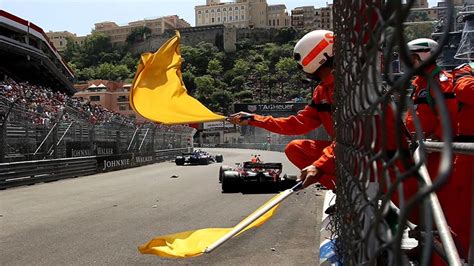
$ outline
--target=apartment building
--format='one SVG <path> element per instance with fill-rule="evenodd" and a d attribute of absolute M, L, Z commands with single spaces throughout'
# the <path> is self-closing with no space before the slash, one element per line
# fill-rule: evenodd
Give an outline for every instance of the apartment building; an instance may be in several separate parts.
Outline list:
<path fill-rule="evenodd" d="M 124 43 L 127 37 L 135 28 L 146 27 L 151 30 L 151 35 L 161 35 L 165 30 L 170 29 L 177 29 L 181 28 L 190 27 L 190 24 L 176 15 L 175 15 L 151 19 L 147 19 L 131 22 L 124 26 L 120 26 L 114 22 L 107 21 L 98 23 L 95 24 L 95 29 L 92 31 L 102 33 L 109 37 L 112 43 Z"/>
<path fill-rule="evenodd" d="M 261 28 L 276 27 L 274 28 L 289 27 L 290 25 L 290 18 L 285 5 L 268 5 L 266 0 L 235 0 L 231 2 L 222 2 L 219 0 L 207 0 L 206 5 L 195 6 L 195 22 L 196 26 L 220 25 L 222 24 L 239 28 L 246 28 L 250 27 Z"/>
<path fill-rule="evenodd" d="M 320 28 L 316 20 L 316 9 L 312 6 L 305 6 L 301 7 L 298 7 L 292 10 L 291 13 L 291 25 L 296 29 L 302 30 L 303 29 Z"/>
<path fill-rule="evenodd" d="M 333 19 L 332 8 L 332 4 L 328 4 L 326 7 L 322 7 L 317 9 L 316 12 L 316 21 L 318 22 L 318 26 L 322 29 L 331 30 L 333 29 Z"/>
<path fill-rule="evenodd" d="M 280 4 L 278 5 L 269 5 L 267 10 L 268 22 L 267 26 L 271 28 L 279 28 L 290 27 L 291 25 L 291 19 L 287 11 L 286 6 L 287 5 Z"/>
<path fill-rule="evenodd" d="M 297 7 L 291 11 L 291 25 L 296 29 L 304 30 L 305 29 L 324 29 L 331 30 L 333 29 L 333 25 L 332 4 L 329 4 L 325 7 L 316 8 L 313 6 L 307 6 Z"/>

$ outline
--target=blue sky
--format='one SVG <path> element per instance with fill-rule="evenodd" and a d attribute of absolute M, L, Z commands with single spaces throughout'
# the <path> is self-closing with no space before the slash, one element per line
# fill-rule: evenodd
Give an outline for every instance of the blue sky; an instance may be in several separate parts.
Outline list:
<path fill-rule="evenodd" d="M 127 24 L 128 22 L 147 18 L 158 17 L 175 14 L 186 20 L 192 25 L 194 25 L 194 6 L 206 4 L 206 0 L 199 0 L 195 1 L 187 0 L 0 0 L 0 8 L 32 22 L 41 27 L 45 32 L 50 31 L 62 31 L 66 30 L 80 36 L 88 34 L 97 22 L 106 21 L 113 21 L 121 25 Z M 286 4 L 288 11 L 296 7 L 311 5 L 318 7 L 326 5 L 326 1 L 332 3 L 332 1 L 308 0 L 266 0 L 270 4 Z M 434 5 L 437 1 L 429 1 L 430 5 Z M 221 2 L 231 2 L 231 0 L 225 0 Z"/>

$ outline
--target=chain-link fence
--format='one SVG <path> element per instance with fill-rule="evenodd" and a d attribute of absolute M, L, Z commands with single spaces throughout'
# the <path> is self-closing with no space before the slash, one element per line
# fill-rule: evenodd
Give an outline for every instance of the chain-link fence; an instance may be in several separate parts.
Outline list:
<path fill-rule="evenodd" d="M 186 126 L 166 126 L 148 123 L 138 124 L 120 115 L 114 115 L 104 122 L 90 123 L 88 119 L 90 115 L 79 109 L 66 104 L 62 110 L 46 123 L 37 123 L 34 119 L 38 114 L 26 110 L 15 101 L 0 96 L 0 134 L 1 138 L 0 147 L 0 162 L 5 162 L 44 159 L 75 157 L 98 155 L 112 155 L 132 152 L 136 154 L 151 152 L 158 150 L 184 148 L 190 147 L 194 129 Z"/>
<path fill-rule="evenodd" d="M 428 155 L 423 144 L 424 139 L 420 117 L 413 116 L 416 134 L 410 134 L 404 123 L 406 112 L 416 113 L 410 90 L 412 78 L 416 75 L 426 78 L 434 98 L 443 99 L 443 93 L 439 84 L 430 73 L 423 71 L 426 66 L 435 62 L 448 38 L 449 26 L 452 22 L 453 2 L 446 1 L 444 24 L 438 39 L 439 47 L 424 63 L 415 67 L 412 63 L 404 34 L 404 25 L 415 1 L 396 1 L 364 0 L 360 1 L 334 1 L 334 12 L 336 84 L 335 99 L 337 106 L 335 111 L 337 179 L 335 212 L 330 226 L 339 256 L 344 265 L 407 265 L 411 263 L 429 266 L 434 255 L 455 266 L 460 261 L 450 233 L 442 219 L 439 206 L 430 193 L 439 190 L 448 180 L 453 160 L 452 138 L 453 132 L 447 107 L 444 101 L 435 101 L 436 114 L 440 121 L 442 148 L 436 161 L 431 161 L 438 169 L 437 174 L 427 181 L 425 172 Z M 398 60 L 404 65 L 404 73 L 394 74 L 393 63 Z M 418 241 L 417 245 L 407 245 L 407 233 Z M 413 155 L 417 145 L 421 151 L 419 160 Z M 466 213 L 458 215 L 471 216 Z"/>

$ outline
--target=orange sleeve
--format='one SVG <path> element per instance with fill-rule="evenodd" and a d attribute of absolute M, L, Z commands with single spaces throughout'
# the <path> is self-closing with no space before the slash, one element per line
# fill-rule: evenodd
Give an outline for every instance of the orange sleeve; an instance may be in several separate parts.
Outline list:
<path fill-rule="evenodd" d="M 335 167 L 334 152 L 335 142 L 333 142 L 323 150 L 323 154 L 320 157 L 320 158 L 315 161 L 312 165 L 322 170 L 324 174 L 330 174 L 330 175 L 335 173 Z"/>
<path fill-rule="evenodd" d="M 474 105 L 474 76 L 465 76 L 460 78 L 456 81 L 455 88 L 454 88 L 457 100 L 462 103 L 470 105 Z"/>
<path fill-rule="evenodd" d="M 294 115 L 284 118 L 276 118 L 269 116 L 254 115 L 252 120 L 248 123 L 251 125 L 266 129 L 272 132 L 284 135 L 299 135 L 307 133 L 312 130 L 320 126 L 322 122 L 319 118 L 319 115 L 317 110 L 309 106 L 307 106 L 296 115 Z"/>

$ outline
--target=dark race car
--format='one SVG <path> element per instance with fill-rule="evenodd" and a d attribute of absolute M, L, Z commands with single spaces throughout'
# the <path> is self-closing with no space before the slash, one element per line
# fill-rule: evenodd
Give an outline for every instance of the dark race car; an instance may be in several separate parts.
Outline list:
<path fill-rule="evenodd" d="M 180 155 L 176 156 L 175 161 L 176 165 L 192 164 L 193 165 L 205 165 L 209 164 L 213 162 L 223 162 L 223 155 L 219 154 L 215 155 L 212 155 L 207 152 L 200 150 L 196 150 L 190 153 L 183 153 Z"/>
<path fill-rule="evenodd" d="M 247 161 L 242 164 L 237 164 L 236 167 L 222 166 L 220 167 L 219 176 L 219 180 L 221 183 L 223 192 L 238 192 L 247 184 L 259 184 L 273 188 L 281 189 L 296 183 L 296 175 L 281 175 L 282 171 L 282 163 L 268 163 Z"/>

